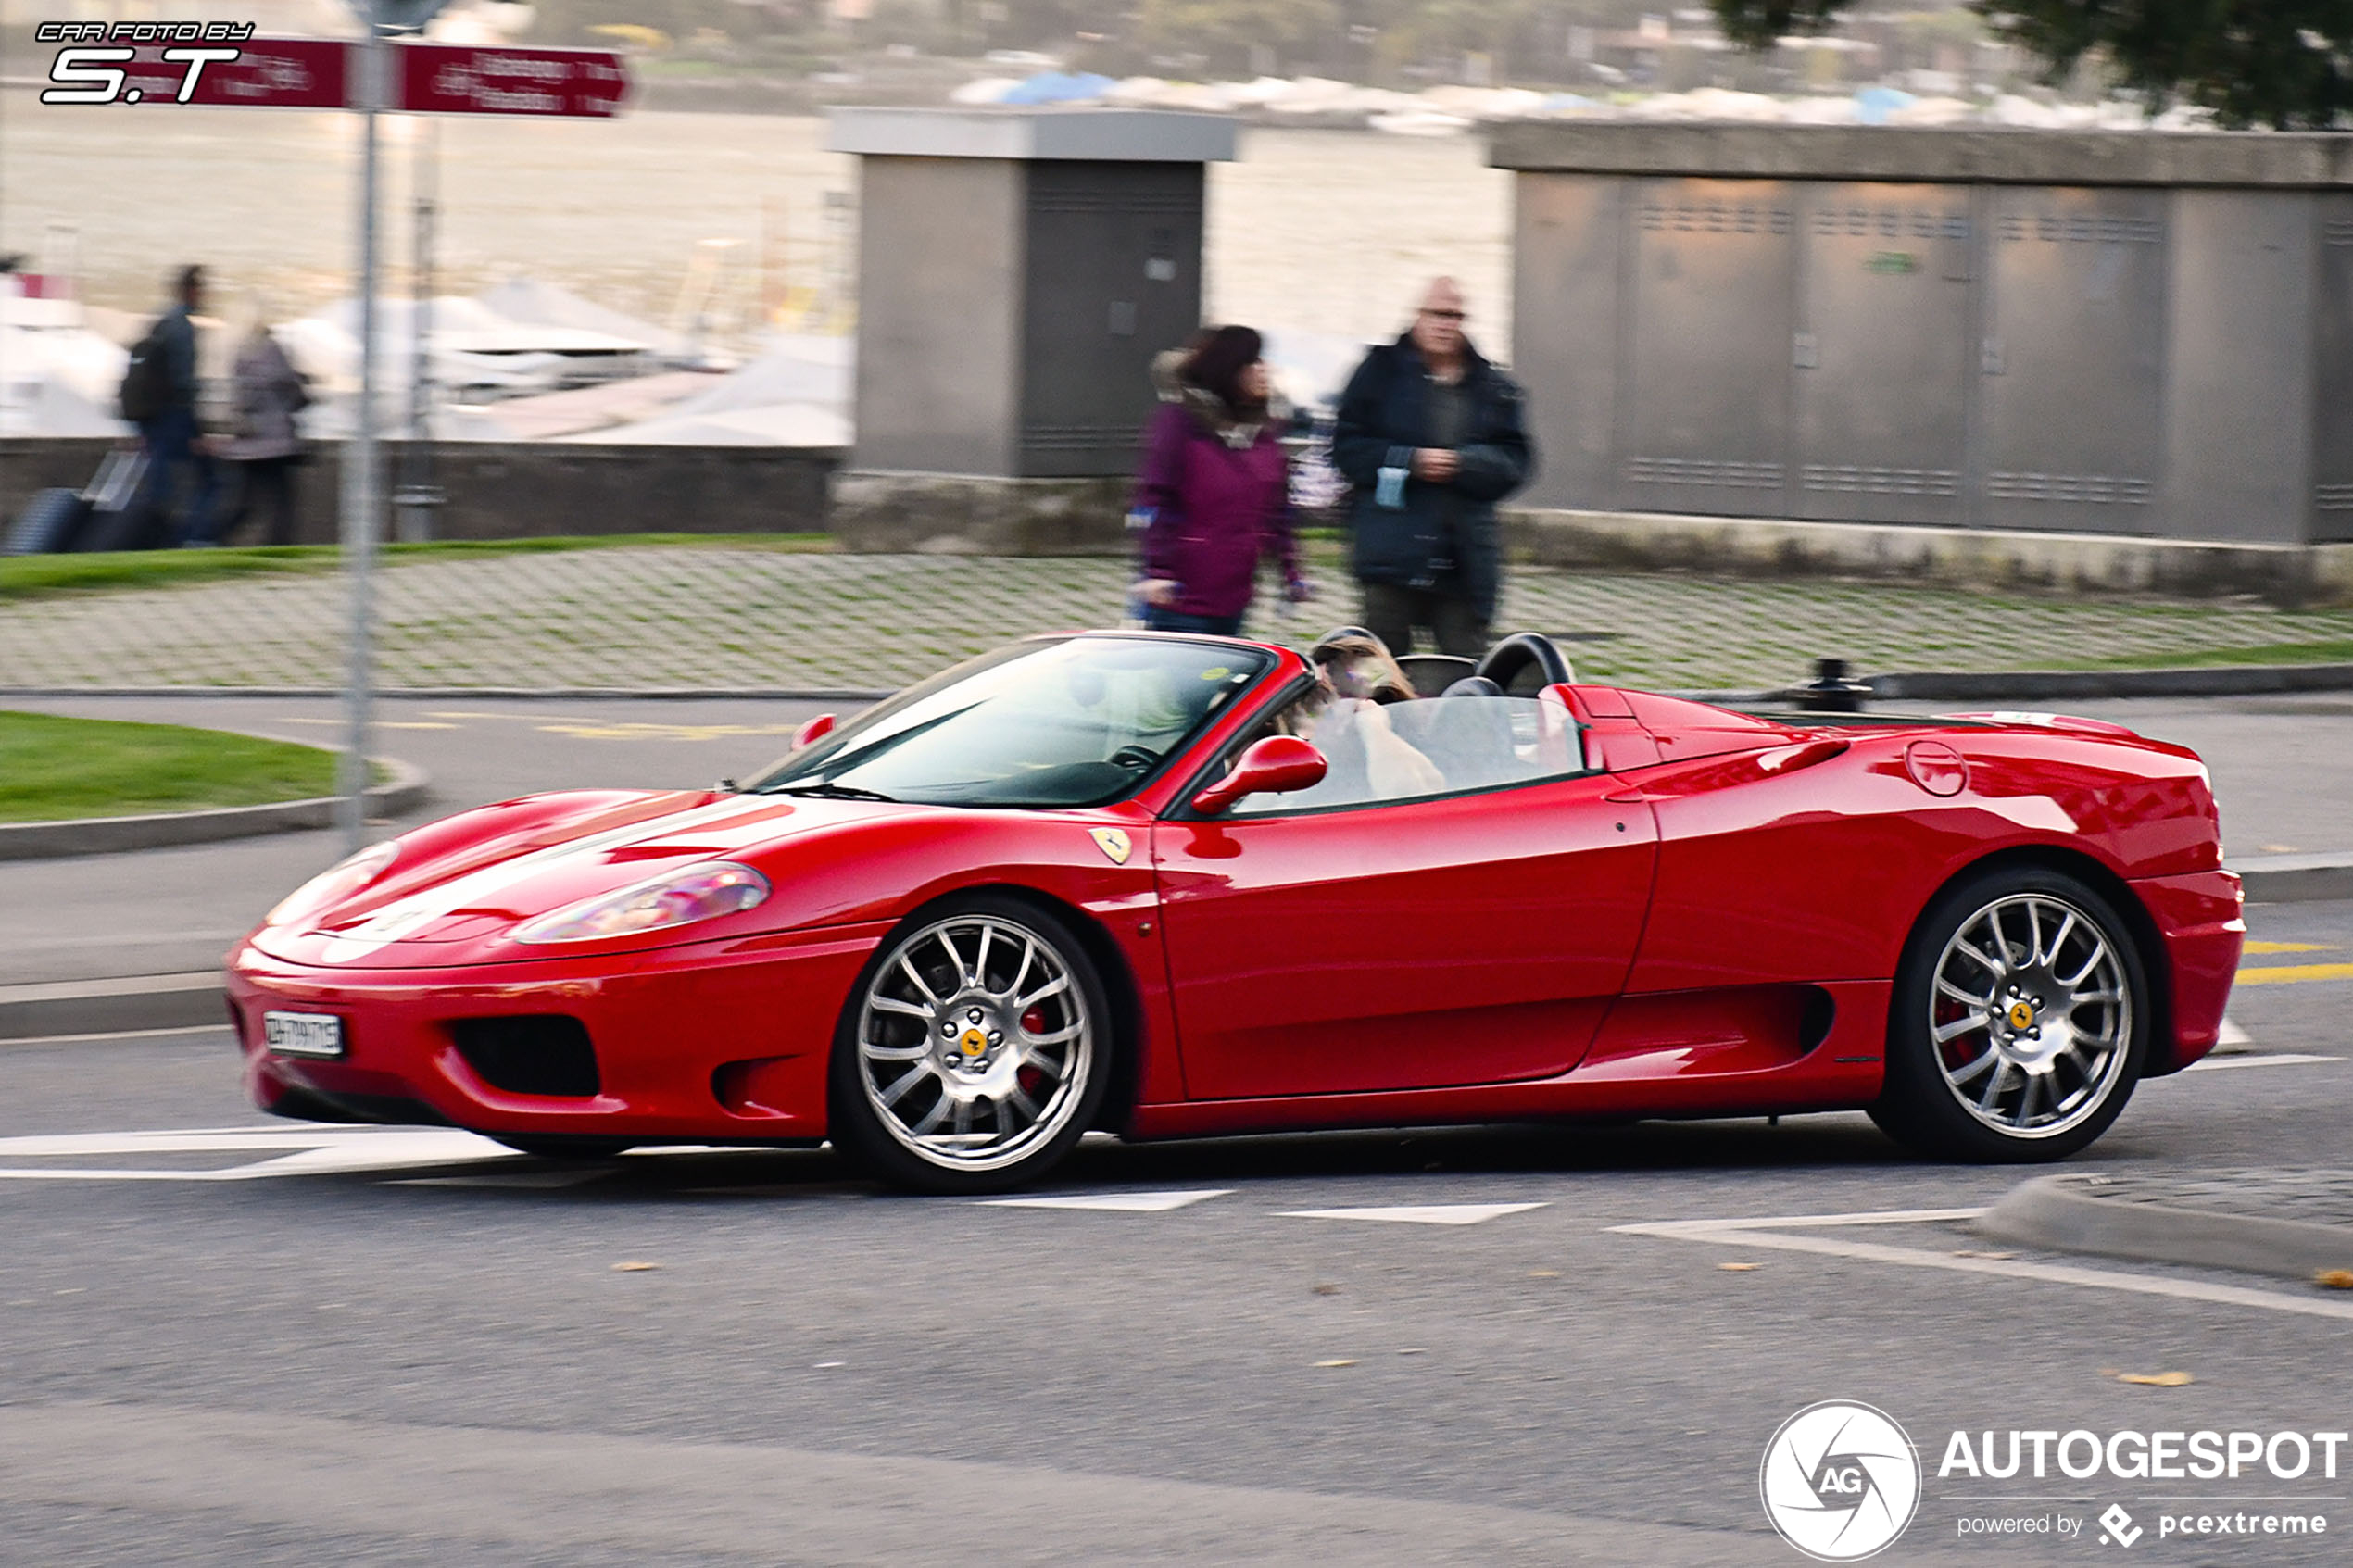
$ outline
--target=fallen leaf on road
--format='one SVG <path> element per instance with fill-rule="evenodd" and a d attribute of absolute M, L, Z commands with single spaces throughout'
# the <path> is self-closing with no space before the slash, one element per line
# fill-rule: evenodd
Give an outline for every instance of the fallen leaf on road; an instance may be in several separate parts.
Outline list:
<path fill-rule="evenodd" d="M 1413 1347 L 1411 1348 L 1400 1348 L 1396 1352 L 1401 1355 L 1419 1355 L 1427 1353 L 1426 1348 Z"/>
<path fill-rule="evenodd" d="M 1352 1367 L 1359 1363 L 1354 1359 L 1329 1359 L 1314 1363 L 1316 1368 L 1322 1369 Z"/>
<path fill-rule="evenodd" d="M 845 1367 L 847 1363 L 839 1361 L 829 1361 L 812 1363 L 812 1370 L 824 1370 L 839 1369 Z"/>
<path fill-rule="evenodd" d="M 1535 1278 L 1556 1278 L 1561 1277 L 1561 1272 L 1554 1270 L 1535 1270 L 1530 1272 L 1529 1277 Z"/>
<path fill-rule="evenodd" d="M 623 1261 L 611 1265 L 611 1272 L 648 1272 L 659 1270 L 661 1266 L 656 1262 L 642 1261 Z"/>
<path fill-rule="evenodd" d="M 1718 1264 L 1718 1268 L 1723 1272 L 1751 1272 L 1756 1270 L 1762 1266 L 1756 1262 L 1745 1261 L 1730 1261 Z"/>
<path fill-rule="evenodd" d="M 1341 1293 L 1341 1286 L 1334 1283 L 1317 1283 L 1312 1286 L 1313 1293 L 1319 1296 L 1334 1296 Z"/>
<path fill-rule="evenodd" d="M 2149 1386 L 2172 1387 L 2187 1386 L 2194 1382 L 2193 1374 L 2178 1371 L 2169 1371 L 2154 1374 L 2120 1373 L 2117 1379 L 2124 1383 Z"/>
<path fill-rule="evenodd" d="M 2331 1269 L 2320 1272 L 2315 1277 L 2315 1283 L 2323 1287 L 2336 1289 L 2353 1289 L 2353 1269 Z"/>
<path fill-rule="evenodd" d="M 1965 1249 L 1956 1249 L 1952 1255 L 1958 1257 L 2002 1261 L 2015 1259 L 2018 1253 L 2012 1251 Z"/>

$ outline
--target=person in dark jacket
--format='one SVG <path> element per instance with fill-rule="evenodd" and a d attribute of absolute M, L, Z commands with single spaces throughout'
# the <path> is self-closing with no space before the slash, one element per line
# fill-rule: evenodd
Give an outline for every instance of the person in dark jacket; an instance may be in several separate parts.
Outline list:
<path fill-rule="evenodd" d="M 136 424 L 149 464 L 134 506 L 162 525 L 172 526 L 181 543 L 208 543 L 217 490 L 217 472 L 198 420 L 197 336 L 192 318 L 201 309 L 205 279 L 201 266 L 182 268 L 173 278 L 174 303 L 150 329 L 163 366 L 161 408 Z"/>
<path fill-rule="evenodd" d="M 1257 331 L 1226 325 L 1201 339 L 1177 369 L 1176 398 L 1161 402 L 1147 427 L 1130 516 L 1142 521 L 1141 579 L 1136 588 L 1148 630 L 1236 635 L 1253 596 L 1257 566 L 1262 555 L 1279 563 L 1287 597 L 1296 603 L 1311 595 L 1298 569 L 1280 420 L 1270 412 L 1271 380 Z"/>
<path fill-rule="evenodd" d="M 1466 336 L 1463 295 L 1453 279 L 1441 278 L 1430 283 L 1410 329 L 1395 344 L 1375 346 L 1351 379 L 1338 408 L 1332 459 L 1352 488 L 1349 515 L 1353 570 L 1363 594 L 1363 623 L 1398 654 L 1411 650 L 1415 627 L 1428 627 L 1440 652 L 1473 659 L 1485 651 L 1501 589 L 1502 554 L 1494 506 L 1532 478 L 1535 458 L 1522 424 L 1521 393 L 1514 382 L 1482 357 Z"/>

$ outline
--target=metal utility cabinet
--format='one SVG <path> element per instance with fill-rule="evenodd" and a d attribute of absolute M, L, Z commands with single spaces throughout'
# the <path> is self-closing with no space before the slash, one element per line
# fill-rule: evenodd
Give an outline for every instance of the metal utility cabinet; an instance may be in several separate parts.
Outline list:
<path fill-rule="evenodd" d="M 1501 128 L 1490 157 L 1516 174 L 1515 357 L 1545 469 L 1526 506 L 2099 533 L 2221 543 L 2304 544 L 2353 539 L 2353 136 L 1552 123 Z"/>
<path fill-rule="evenodd" d="M 1073 109 L 860 109 L 834 110 L 829 145 L 862 159 L 858 282 L 860 323 L 853 467 L 860 470 L 1016 478 L 1082 478 L 1131 472 L 1139 433 L 1154 405 L 1149 372 L 1154 354 L 1182 343 L 1200 326 L 1205 162 L 1234 157 L 1235 122 L 1218 115 Z"/>

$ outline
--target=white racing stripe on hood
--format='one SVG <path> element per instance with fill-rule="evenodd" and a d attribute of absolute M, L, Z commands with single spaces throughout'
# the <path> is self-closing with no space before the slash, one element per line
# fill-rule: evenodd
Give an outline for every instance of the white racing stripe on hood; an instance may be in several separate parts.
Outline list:
<path fill-rule="evenodd" d="M 387 904 L 346 934 L 330 935 L 323 960 L 329 962 L 349 962 L 411 935 L 460 909 L 486 900 L 560 860 L 648 837 L 711 826 L 754 811 L 774 811 L 776 803 L 764 797 L 737 796 L 687 812 L 647 818 L 591 836 L 547 847 L 495 863 Z"/>

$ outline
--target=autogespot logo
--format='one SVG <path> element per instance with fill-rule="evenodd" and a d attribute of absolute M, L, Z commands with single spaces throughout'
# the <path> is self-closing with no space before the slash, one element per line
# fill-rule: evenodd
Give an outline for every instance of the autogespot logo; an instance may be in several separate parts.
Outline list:
<path fill-rule="evenodd" d="M 1781 1537 L 1799 1551 L 1822 1562 L 1849 1562 L 1869 1557 L 1896 1540 L 1910 1524 L 1919 1501 L 1922 1475 L 1919 1460 L 1907 1436 L 1893 1419 L 1873 1407 L 1846 1401 L 1822 1401 L 1801 1410 L 1779 1428 L 1768 1445 L 1760 1471 L 1760 1492 L 1767 1515 Z"/>

